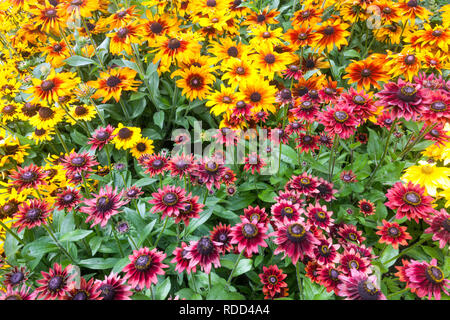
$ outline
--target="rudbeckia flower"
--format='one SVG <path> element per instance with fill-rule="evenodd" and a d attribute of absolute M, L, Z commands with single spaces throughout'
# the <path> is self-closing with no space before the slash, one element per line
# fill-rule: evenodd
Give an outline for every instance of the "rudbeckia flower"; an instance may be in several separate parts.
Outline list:
<path fill-rule="evenodd" d="M 437 193 L 437 189 L 446 189 L 450 188 L 450 168 L 443 167 L 439 167 L 434 163 L 429 163 L 425 161 L 419 161 L 419 165 L 412 166 L 406 169 L 404 174 L 400 177 L 403 181 L 408 182 L 408 181 L 414 184 L 418 184 L 426 189 L 427 193 L 432 196 L 435 197 Z"/>

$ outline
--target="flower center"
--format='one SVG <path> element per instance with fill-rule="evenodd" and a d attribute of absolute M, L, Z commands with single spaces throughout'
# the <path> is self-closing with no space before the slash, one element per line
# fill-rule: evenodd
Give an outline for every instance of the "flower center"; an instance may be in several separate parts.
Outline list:
<path fill-rule="evenodd" d="M 344 111 L 336 111 L 335 113 L 334 111 L 334 116 L 335 120 L 341 123 L 345 122 L 349 117 L 348 113 Z"/>
<path fill-rule="evenodd" d="M 240 67 L 237 67 L 235 72 L 237 72 L 235 73 L 239 75 L 243 75 L 245 74 L 245 70 L 242 66 L 238 66 Z"/>
<path fill-rule="evenodd" d="M 3 113 L 7 115 L 12 114 L 15 112 L 16 108 L 12 105 L 6 105 L 2 110 Z"/>
<path fill-rule="evenodd" d="M 323 32 L 324 34 L 329 36 L 333 34 L 334 32 L 334 27 L 330 26 L 328 26 L 324 28 Z"/>
<path fill-rule="evenodd" d="M 433 36 L 436 37 L 440 37 L 443 33 L 443 31 L 438 29 L 436 31 L 435 29 L 432 33 Z"/>
<path fill-rule="evenodd" d="M 446 218 L 448 219 L 443 220 L 441 224 L 441 227 L 448 232 L 450 232 L 450 218 Z"/>
<path fill-rule="evenodd" d="M 398 96 L 401 100 L 407 102 L 411 102 L 415 100 L 415 96 L 417 92 L 417 90 L 412 86 L 405 86 L 401 88 L 401 89 Z"/>
<path fill-rule="evenodd" d="M 174 38 L 173 38 L 169 40 L 168 44 L 168 48 L 172 50 L 176 50 L 176 49 L 180 48 L 181 44 L 181 43 L 178 39 Z"/>
<path fill-rule="evenodd" d="M 156 34 L 160 34 L 162 32 L 163 28 L 163 26 L 158 22 L 153 22 L 150 27 L 150 28 L 152 32 L 152 33 Z"/>
<path fill-rule="evenodd" d="M 241 228 L 243 236 L 247 239 L 251 239 L 257 236 L 258 234 L 258 229 L 255 225 L 250 223 L 245 223 Z"/>
<path fill-rule="evenodd" d="M 327 245 L 324 245 L 320 246 L 320 251 L 323 256 L 328 256 L 330 253 L 330 251 Z"/>
<path fill-rule="evenodd" d="M 96 207 L 99 212 L 104 213 L 109 211 L 113 208 L 114 202 L 109 199 L 110 198 L 106 196 L 102 196 L 98 198 L 96 202 Z"/>
<path fill-rule="evenodd" d="M 99 289 L 101 292 L 101 297 L 103 297 L 103 300 L 114 300 L 115 294 L 115 290 L 113 286 L 109 284 L 103 284 Z"/>
<path fill-rule="evenodd" d="M 152 163 L 153 164 L 151 164 L 153 168 L 158 169 L 162 168 L 164 163 L 163 162 L 163 161 L 159 159 L 155 159 Z"/>
<path fill-rule="evenodd" d="M 145 143 L 140 142 L 136 145 L 136 149 L 140 152 L 142 152 L 146 151 L 147 147 Z"/>
<path fill-rule="evenodd" d="M 281 209 L 280 213 L 282 217 L 293 218 L 293 213 L 294 211 L 292 207 L 285 207 Z"/>
<path fill-rule="evenodd" d="M 35 172 L 31 171 L 25 171 L 21 176 L 21 180 L 22 180 L 26 182 L 31 182 L 35 180 L 37 178 L 37 174 Z"/>
<path fill-rule="evenodd" d="M 232 98 L 228 96 L 224 96 L 222 99 L 222 102 L 226 104 L 230 104 L 232 102 Z"/>
<path fill-rule="evenodd" d="M 272 284 L 273 284 L 273 285 L 278 283 L 278 278 L 276 276 L 272 275 L 268 277 L 268 281 Z"/>
<path fill-rule="evenodd" d="M 220 233 L 218 236 L 218 238 L 219 242 L 224 243 L 226 243 L 228 239 L 228 236 L 224 233 Z"/>
<path fill-rule="evenodd" d="M 13 295 L 6 297 L 5 300 L 23 300 L 21 296 L 19 295 Z"/>
<path fill-rule="evenodd" d="M 418 4 L 417 0 L 411 0 L 407 2 L 407 6 L 412 7 L 417 7 L 418 5 Z"/>
<path fill-rule="evenodd" d="M 115 87 L 121 83 L 121 79 L 119 77 L 115 76 L 110 76 L 107 80 L 106 82 L 107 86 L 111 87 L 111 88 Z"/>
<path fill-rule="evenodd" d="M 320 221 L 324 221 L 325 220 L 327 216 L 325 212 L 323 211 L 318 211 L 315 215 L 316 219 Z"/>
<path fill-rule="evenodd" d="M 300 40 L 306 40 L 308 36 L 306 33 L 302 32 L 300 33 L 299 33 L 297 37 L 299 41 Z"/>
<path fill-rule="evenodd" d="M 86 291 L 82 290 L 80 291 L 79 291 L 73 296 L 72 300 L 87 300 L 88 298 L 88 293 Z"/>
<path fill-rule="evenodd" d="M 355 95 L 352 99 L 352 100 L 355 104 L 362 105 L 366 103 L 366 101 L 365 97 L 364 97 L 360 95 Z"/>
<path fill-rule="evenodd" d="M 60 276 L 55 276 L 51 278 L 48 283 L 48 289 L 53 292 L 57 291 L 60 289 L 61 289 L 63 282 L 63 278 Z"/>
<path fill-rule="evenodd" d="M 372 210 L 372 209 L 371 205 L 367 203 L 363 203 L 361 206 L 362 211 L 367 212 L 371 212 Z"/>
<path fill-rule="evenodd" d="M 358 238 L 356 234 L 354 233 L 350 233 L 349 232 L 348 237 L 351 241 L 357 241 Z"/>
<path fill-rule="evenodd" d="M 16 285 L 25 279 L 24 274 L 21 272 L 14 272 L 10 277 L 10 281 L 12 285 Z"/>
<path fill-rule="evenodd" d="M 274 55 L 272 54 L 268 54 L 264 57 L 264 61 L 268 64 L 272 64 L 275 63 L 276 59 Z"/>
<path fill-rule="evenodd" d="M 46 17 L 52 19 L 50 18 L 55 18 L 57 14 L 57 10 L 52 8 L 51 9 L 47 9 L 45 12 L 45 15 Z"/>
<path fill-rule="evenodd" d="M 295 223 L 296 224 L 291 224 L 287 229 L 287 237 L 290 241 L 295 242 L 300 242 L 304 239 L 306 235 L 306 231 L 304 227 L 302 225 Z"/>
<path fill-rule="evenodd" d="M 229 56 L 233 57 L 237 57 L 238 55 L 238 51 L 237 47 L 233 46 L 232 46 L 228 48 L 227 53 Z"/>
<path fill-rule="evenodd" d="M 51 80 L 46 80 L 42 81 L 42 82 L 40 86 L 43 91 L 47 92 L 53 89 L 55 86 L 54 82 Z"/>
<path fill-rule="evenodd" d="M 129 33 L 129 30 L 127 28 L 124 27 L 120 28 L 117 32 L 117 37 L 121 39 L 125 38 Z"/>
<path fill-rule="evenodd" d="M 312 109 L 313 105 L 313 103 L 311 101 L 307 100 L 305 101 L 303 101 L 301 105 L 301 107 L 303 110 L 307 110 Z"/>
<path fill-rule="evenodd" d="M 410 54 L 411 55 L 406 55 L 406 58 L 405 56 L 404 61 L 406 65 L 413 65 L 416 61 L 416 57 L 414 55 Z"/>
<path fill-rule="evenodd" d="M 330 279 L 334 281 L 338 281 L 339 273 L 336 269 L 330 269 L 329 271 L 329 275 Z"/>
<path fill-rule="evenodd" d="M 377 300 L 378 297 L 380 293 L 379 290 L 369 281 L 365 280 L 358 283 L 358 292 L 362 299 L 365 300 Z"/>
<path fill-rule="evenodd" d="M 215 0 L 207 0 L 207 1 L 206 3 L 208 7 L 215 7 L 217 4 Z"/>
<path fill-rule="evenodd" d="M 214 246 L 212 241 L 207 237 L 202 237 L 199 241 L 197 245 L 197 249 L 200 254 L 203 255 L 209 255 L 213 252 Z"/>
<path fill-rule="evenodd" d="M 435 101 L 437 102 L 433 102 L 430 107 L 431 109 L 432 110 L 436 112 L 442 112 L 447 110 L 447 108 L 446 103 L 445 103 L 442 101 Z"/>
<path fill-rule="evenodd" d="M 76 157 L 74 157 L 71 161 L 71 165 L 75 166 L 76 167 L 81 167 L 86 164 L 86 159 L 84 157 L 80 156 Z"/>
<path fill-rule="evenodd" d="M 250 100 L 255 103 L 259 102 L 261 99 L 262 98 L 260 93 L 258 92 L 253 92 L 250 96 Z"/>
<path fill-rule="evenodd" d="M 152 258 L 148 255 L 141 255 L 135 260 L 134 264 L 135 268 L 139 271 L 144 271 L 148 270 L 151 264 L 152 260 Z"/>
<path fill-rule="evenodd" d="M 442 271 L 439 267 L 435 266 L 428 266 L 426 270 L 426 276 L 429 281 L 435 284 L 438 284 L 444 281 L 444 275 Z"/>
<path fill-rule="evenodd" d="M 350 269 L 359 269 L 359 263 L 355 260 L 350 260 L 348 263 L 349 270 Z"/>
<path fill-rule="evenodd" d="M 130 129 L 126 128 L 121 128 L 118 133 L 119 138 L 123 140 L 126 140 L 132 137 L 133 133 Z"/>
<path fill-rule="evenodd" d="M 219 167 L 218 163 L 217 163 L 213 161 L 208 161 L 205 165 L 205 169 L 210 172 L 215 172 L 217 171 Z"/>
<path fill-rule="evenodd" d="M 257 16 L 257 22 L 259 23 L 264 22 L 266 18 L 265 15 L 260 14 L 258 15 Z"/>
<path fill-rule="evenodd" d="M 313 138 L 311 137 L 312 136 L 306 135 L 302 138 L 302 141 L 306 144 L 310 144 L 313 140 Z"/>
<path fill-rule="evenodd" d="M 78 116 L 83 116 L 83 115 L 87 114 L 87 109 L 85 107 L 81 106 L 77 106 L 75 109 L 75 114 Z"/>
<path fill-rule="evenodd" d="M 99 131 L 96 136 L 96 139 L 100 141 L 104 141 L 108 139 L 110 137 L 110 133 L 105 130 L 101 130 L 103 131 Z"/>
<path fill-rule="evenodd" d="M 175 205 L 178 201 L 178 196 L 176 193 L 170 192 L 163 196 L 162 201 L 166 206 L 171 206 Z"/>
<path fill-rule="evenodd" d="M 65 204 L 69 204 L 73 202 L 75 198 L 73 194 L 69 193 L 67 194 L 65 194 L 62 198 L 62 199 Z"/>
<path fill-rule="evenodd" d="M 405 194 L 403 198 L 404 201 L 409 204 L 415 206 L 419 205 L 421 202 L 421 197 L 418 193 L 412 191 L 405 193 Z"/>
<path fill-rule="evenodd" d="M 382 13 L 389 14 L 392 12 L 392 9 L 388 7 L 384 7 L 382 11 L 384 12 Z"/>
<path fill-rule="evenodd" d="M 201 88 L 203 83 L 203 81 L 201 77 L 197 75 L 196 75 L 192 77 L 189 82 L 191 87 L 194 88 Z"/>

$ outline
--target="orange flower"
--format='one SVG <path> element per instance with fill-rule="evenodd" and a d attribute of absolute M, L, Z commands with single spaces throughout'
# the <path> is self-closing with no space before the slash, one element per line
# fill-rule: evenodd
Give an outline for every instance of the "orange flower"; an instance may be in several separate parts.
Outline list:
<path fill-rule="evenodd" d="M 347 74 L 342 79 L 349 79 L 349 83 L 357 83 L 357 89 L 360 90 L 363 88 L 368 91 L 372 85 L 375 88 L 381 89 L 381 87 L 378 83 L 378 81 L 385 82 L 389 80 L 389 76 L 384 69 L 383 66 L 376 61 L 365 59 L 367 60 L 357 61 L 353 60 L 345 70 Z"/>

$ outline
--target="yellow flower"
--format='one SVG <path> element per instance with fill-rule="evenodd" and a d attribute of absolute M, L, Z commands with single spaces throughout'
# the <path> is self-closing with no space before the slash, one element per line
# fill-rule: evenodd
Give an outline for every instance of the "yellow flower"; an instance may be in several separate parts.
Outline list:
<path fill-rule="evenodd" d="M 427 193 L 434 197 L 436 196 L 438 188 L 446 190 L 450 188 L 450 168 L 442 167 L 437 167 L 435 163 L 433 164 L 428 163 L 425 161 L 419 161 L 419 166 L 412 166 L 407 169 L 401 179 L 405 181 L 409 181 L 415 184 L 419 184 L 426 189 Z"/>
<path fill-rule="evenodd" d="M 138 140 L 136 144 L 131 150 L 132 155 L 137 159 L 146 154 L 149 155 L 153 154 L 154 152 L 153 140 L 149 139 L 146 137 L 142 137 L 142 138 Z"/>
<path fill-rule="evenodd" d="M 69 112 L 69 116 L 66 117 L 67 122 L 68 122 L 73 125 L 74 125 L 79 121 L 90 121 L 95 118 L 97 114 L 94 106 L 88 105 L 82 104 L 84 105 L 76 105 L 72 107 L 71 108 Z"/>
<path fill-rule="evenodd" d="M 446 201 L 444 205 L 447 209 L 450 205 L 450 188 L 442 191 L 438 194 L 441 197 L 445 198 Z"/>
<path fill-rule="evenodd" d="M 141 138 L 141 129 L 138 127 L 126 127 L 121 123 L 119 123 L 118 127 L 114 130 L 113 135 L 115 136 L 112 141 L 115 145 L 117 149 L 130 149 L 134 147 L 138 142 Z"/>

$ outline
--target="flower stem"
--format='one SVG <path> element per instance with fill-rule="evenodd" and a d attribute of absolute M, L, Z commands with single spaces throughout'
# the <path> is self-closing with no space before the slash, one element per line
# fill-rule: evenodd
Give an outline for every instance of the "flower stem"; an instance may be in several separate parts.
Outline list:
<path fill-rule="evenodd" d="M 408 289 L 410 288 L 406 287 L 405 288 L 401 290 L 391 294 L 386 297 L 387 300 L 390 300 L 391 298 L 400 294 L 402 294 L 410 290 Z"/>
<path fill-rule="evenodd" d="M 432 235 L 433 234 L 429 234 L 416 243 L 400 252 L 399 254 L 385 262 L 384 264 L 387 264 L 392 261 L 396 260 L 400 257 L 407 253 L 409 251 L 427 241 L 431 239 Z"/>
<path fill-rule="evenodd" d="M 300 261 L 298 260 L 296 264 L 296 272 L 297 282 L 299 293 L 299 299 L 302 300 L 303 300 L 302 288 L 302 284 L 300 274 Z"/>
<path fill-rule="evenodd" d="M 336 135 L 335 135 L 333 143 L 331 153 L 330 151 L 329 168 L 329 179 L 330 183 L 332 181 L 334 169 L 335 161 L 334 157 L 338 142 L 339 137 Z"/>
<path fill-rule="evenodd" d="M 53 232 L 52 231 L 50 227 L 45 224 L 42 224 L 43 226 L 49 234 L 54 241 L 55 243 L 64 254 L 70 259 L 72 263 L 75 263 L 75 259 L 73 259 L 71 255 L 68 252 L 57 239 Z"/>
<path fill-rule="evenodd" d="M 242 257 L 244 250 L 242 250 L 239 255 L 235 263 L 231 272 L 227 281 L 227 286 L 229 286 L 231 282 L 233 275 L 233 274 L 235 271 L 238 265 L 238 264 Z"/>
<path fill-rule="evenodd" d="M 431 131 L 438 123 L 436 123 L 432 125 L 427 127 L 418 137 L 418 138 L 413 141 L 409 146 L 406 146 L 404 150 L 396 157 L 396 159 L 399 158 L 402 160 L 403 158 L 416 144 L 421 141 L 423 137 Z"/>
<path fill-rule="evenodd" d="M 168 220 L 169 220 L 167 216 L 165 219 L 165 221 L 163 227 L 160 232 L 157 238 L 153 247 L 156 248 L 162 235 L 162 234 L 164 231 L 167 225 Z"/>
<path fill-rule="evenodd" d="M 123 101 L 121 100 L 123 99 L 119 99 L 119 102 L 121 106 L 123 112 L 125 116 L 125 122 L 127 122 L 127 124 L 130 120 L 130 116 L 126 107 Z"/>
<path fill-rule="evenodd" d="M 55 125 L 54 130 L 55 128 L 55 133 L 57 134 L 58 138 L 63 146 L 64 149 L 67 154 L 69 154 L 69 152 L 67 146 L 62 138 L 62 137 L 57 127 Z"/>
<path fill-rule="evenodd" d="M 5 230 L 5 231 L 9 233 L 18 241 L 23 245 L 25 245 L 24 241 L 13 231 L 8 227 L 0 220 L 0 226 L 2 226 Z"/>
<path fill-rule="evenodd" d="M 116 233 L 117 232 L 114 227 L 114 226 L 112 227 L 113 231 L 114 238 L 116 242 L 119 249 L 120 253 L 123 259 L 125 256 L 125 255 L 122 248 L 119 240 Z"/>

